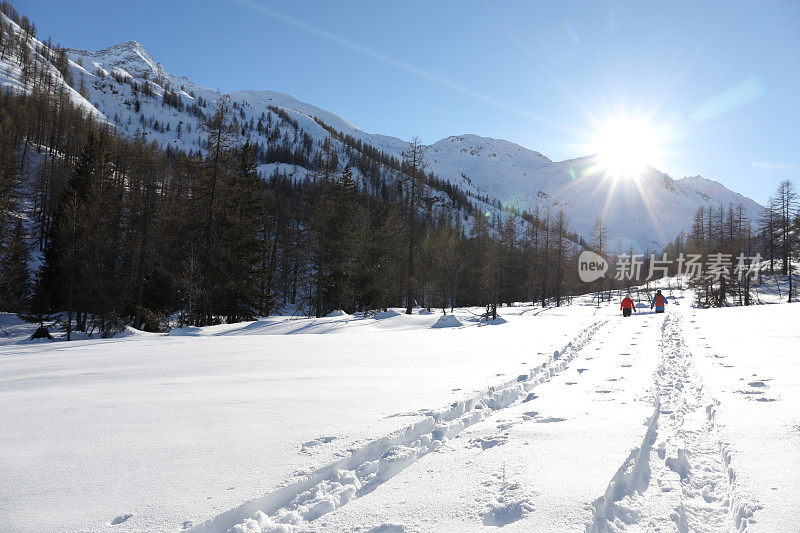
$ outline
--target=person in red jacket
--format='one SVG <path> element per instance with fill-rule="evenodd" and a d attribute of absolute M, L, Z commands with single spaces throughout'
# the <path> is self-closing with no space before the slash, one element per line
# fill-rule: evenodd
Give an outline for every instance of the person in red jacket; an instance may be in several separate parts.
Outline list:
<path fill-rule="evenodd" d="M 623 317 L 627 317 L 631 316 L 632 311 L 635 312 L 636 308 L 634 303 L 629 294 L 622 300 L 620 308 L 623 312 Z"/>

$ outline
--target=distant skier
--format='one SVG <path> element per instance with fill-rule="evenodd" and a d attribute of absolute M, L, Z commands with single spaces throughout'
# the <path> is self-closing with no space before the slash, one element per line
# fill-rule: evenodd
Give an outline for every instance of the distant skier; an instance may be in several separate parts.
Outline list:
<path fill-rule="evenodd" d="M 629 294 L 622 300 L 620 308 L 623 312 L 623 317 L 630 317 L 632 312 L 636 312 L 636 308 L 634 303 Z"/>
<path fill-rule="evenodd" d="M 665 313 L 665 306 L 667 303 L 666 297 L 662 295 L 661 290 L 657 290 L 657 292 L 652 301 L 651 305 L 651 309 L 655 308 L 657 313 Z"/>

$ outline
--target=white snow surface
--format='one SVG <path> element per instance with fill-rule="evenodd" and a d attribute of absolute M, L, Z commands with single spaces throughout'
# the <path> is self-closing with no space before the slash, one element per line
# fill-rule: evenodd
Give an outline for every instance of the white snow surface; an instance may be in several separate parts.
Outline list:
<path fill-rule="evenodd" d="M 52 75 L 54 84 L 57 89 L 63 89 L 68 98 L 74 105 L 95 116 L 98 120 L 105 121 L 105 117 L 88 101 L 66 83 L 61 73 L 38 53 L 37 48 L 43 45 L 38 39 L 30 39 L 28 45 L 31 56 Z M 4 58 L 0 58 L 0 88 L 8 88 L 15 91 L 31 93 L 32 86 L 27 86 L 22 83 L 22 69 L 10 55 L 6 55 Z M 9 27 L 18 34 L 22 32 L 21 28 L 5 15 L 0 12 L 0 19 Z"/>
<path fill-rule="evenodd" d="M 477 320 L 478 309 L 455 309 L 459 327 L 432 328 L 443 315 L 393 310 L 368 318 L 348 314 L 315 319 L 272 318 L 246 323 L 176 330 L 169 335 L 130 332 L 122 338 L 70 342 L 24 341 L 32 327 L 3 314 L 0 363 L 0 530 L 19 531 L 487 531 L 502 525 L 504 531 L 791 531 L 800 521 L 800 456 L 800 372 L 796 359 L 800 305 L 789 304 L 710 310 L 692 309 L 677 290 L 670 297 L 667 314 L 651 314 L 646 304 L 630 319 L 619 317 L 617 302 L 596 307 L 584 299 L 562 308 L 521 306 L 499 310 L 503 320 L 488 324 Z"/>

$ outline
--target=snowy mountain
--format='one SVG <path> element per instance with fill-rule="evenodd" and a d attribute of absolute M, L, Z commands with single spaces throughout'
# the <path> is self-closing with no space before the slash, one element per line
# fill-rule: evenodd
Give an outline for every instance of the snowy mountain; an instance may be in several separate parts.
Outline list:
<path fill-rule="evenodd" d="M 593 156 L 555 162 L 538 152 L 504 140 L 468 135 L 447 137 L 427 147 L 428 171 L 454 186 L 471 198 L 477 209 L 495 211 L 499 205 L 515 213 L 564 209 L 574 231 L 588 241 L 597 219 L 602 216 L 609 230 L 611 249 L 656 250 L 690 227 L 693 214 L 702 206 L 742 205 L 747 216 L 755 221 L 763 207 L 752 200 L 734 192 L 720 183 L 697 176 L 677 180 L 651 167 L 637 179 L 616 181 L 603 177 Z M 143 136 L 166 147 L 195 152 L 202 151 L 200 124 L 203 116 L 211 110 L 215 101 L 224 96 L 219 92 L 170 73 L 137 41 L 129 41 L 98 51 L 68 49 L 71 80 L 60 79 L 77 100 L 109 121 L 122 133 L 129 136 Z M 235 91 L 228 95 L 236 106 L 244 136 L 262 149 L 260 171 L 265 178 L 277 173 L 297 180 L 307 175 L 312 165 L 296 154 L 303 148 L 318 147 L 334 132 L 333 149 L 349 162 L 360 156 L 362 163 L 354 171 L 365 186 L 370 186 L 368 161 L 374 162 L 376 151 L 399 161 L 408 142 L 389 136 L 367 133 L 337 115 L 276 91 Z M 19 72 L 10 65 L 0 65 L 0 84 L 20 88 Z"/>
<path fill-rule="evenodd" d="M 452 181 L 460 180 L 501 201 L 503 206 L 532 211 L 537 204 L 541 210 L 564 208 L 576 232 L 588 239 L 595 223 L 602 216 L 609 230 L 612 248 L 619 246 L 624 250 L 630 247 L 652 250 L 673 239 L 682 231 L 688 230 L 692 217 L 700 206 L 724 206 L 741 204 L 750 220 L 756 220 L 763 208 L 752 200 L 730 190 L 720 183 L 697 176 L 677 180 L 651 167 L 635 180 L 615 180 L 605 177 L 598 167 L 597 158 L 593 156 L 554 162 L 538 152 L 530 150 L 508 141 L 465 135 L 446 138 L 431 145 L 428 156 L 431 168 L 435 173 Z"/>

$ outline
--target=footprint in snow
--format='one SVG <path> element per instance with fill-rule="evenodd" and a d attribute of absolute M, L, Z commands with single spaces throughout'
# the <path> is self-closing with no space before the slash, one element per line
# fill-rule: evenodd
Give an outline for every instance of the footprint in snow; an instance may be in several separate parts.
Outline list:
<path fill-rule="evenodd" d="M 110 522 L 111 525 L 116 525 L 121 524 L 133 517 L 135 515 L 132 513 L 126 513 L 113 518 Z"/>
<path fill-rule="evenodd" d="M 502 475 L 492 474 L 500 482 L 498 487 L 496 482 L 491 480 L 483 486 L 491 487 L 495 497 L 489 504 L 487 510 L 481 513 L 482 523 L 486 526 L 502 527 L 522 519 L 526 515 L 535 509 L 524 493 L 519 483 L 506 481 L 505 470 Z"/>
<path fill-rule="evenodd" d="M 406 527 L 400 524 L 382 524 L 377 526 L 373 527 L 366 532 L 368 533 L 406 533 Z"/>
<path fill-rule="evenodd" d="M 537 423 L 553 423 L 566 421 L 566 418 L 558 417 L 547 417 L 543 418 L 540 418 L 533 420 Z"/>
<path fill-rule="evenodd" d="M 589 370 L 586 368 L 578 368 L 577 371 L 580 375 L 581 374 L 587 370 Z"/>
<path fill-rule="evenodd" d="M 496 446 L 505 444 L 508 439 L 506 435 L 497 435 L 484 438 L 480 437 L 475 437 L 469 441 L 472 447 L 480 447 L 482 451 L 492 448 Z"/>
<path fill-rule="evenodd" d="M 512 502 L 512 503 L 501 505 L 493 505 L 483 516 L 482 525 L 489 526 L 502 527 L 517 521 L 521 519 L 531 508 L 524 502 Z"/>
<path fill-rule="evenodd" d="M 630 364 L 622 364 L 621 367 L 625 368 L 632 367 L 632 365 Z"/>
<path fill-rule="evenodd" d="M 302 452 L 306 452 L 318 446 L 329 443 L 337 438 L 333 436 L 324 436 L 322 437 L 318 437 L 302 444 L 301 449 Z"/>
<path fill-rule="evenodd" d="M 420 414 L 419 410 L 413 412 L 397 413 L 390 415 L 387 416 L 387 418 L 392 418 L 407 417 L 416 416 Z M 462 390 L 460 389 L 453 389 L 456 390 Z"/>
<path fill-rule="evenodd" d="M 564 384 L 569 385 L 574 385 L 578 383 L 576 382 L 567 382 Z"/>

